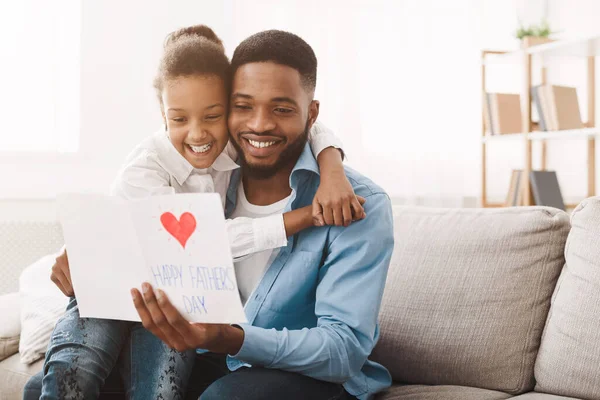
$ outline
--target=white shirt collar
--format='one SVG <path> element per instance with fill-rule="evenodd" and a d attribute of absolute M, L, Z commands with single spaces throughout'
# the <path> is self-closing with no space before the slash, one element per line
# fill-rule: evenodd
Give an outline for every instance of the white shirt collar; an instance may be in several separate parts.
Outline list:
<path fill-rule="evenodd" d="M 240 168 L 228 155 L 223 152 L 219 155 L 208 169 L 196 169 L 180 154 L 170 141 L 167 131 L 159 131 L 156 135 L 156 146 L 160 159 L 168 173 L 174 177 L 180 185 L 183 185 L 192 173 L 205 174 L 210 173 L 210 169 L 217 171 L 224 172 Z"/>

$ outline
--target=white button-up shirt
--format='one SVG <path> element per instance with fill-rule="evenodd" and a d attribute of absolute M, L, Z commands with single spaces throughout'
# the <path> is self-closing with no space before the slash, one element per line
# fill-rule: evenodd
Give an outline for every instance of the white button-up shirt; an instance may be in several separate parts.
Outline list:
<path fill-rule="evenodd" d="M 128 156 L 125 163 L 111 187 L 111 194 L 127 199 L 137 199 L 149 196 L 180 193 L 195 193 L 214 192 L 219 193 L 224 205 L 232 171 L 239 167 L 235 162 L 238 154 L 230 142 L 208 169 L 196 169 L 175 149 L 168 136 L 168 132 L 161 130 L 141 142 Z M 262 218 L 237 218 L 226 221 L 233 258 L 237 258 L 260 251 L 282 247 L 287 244 L 283 213 Z M 315 156 L 328 147 L 341 148 L 341 143 L 331 130 L 319 123 L 315 123 L 309 134 L 309 142 Z"/>

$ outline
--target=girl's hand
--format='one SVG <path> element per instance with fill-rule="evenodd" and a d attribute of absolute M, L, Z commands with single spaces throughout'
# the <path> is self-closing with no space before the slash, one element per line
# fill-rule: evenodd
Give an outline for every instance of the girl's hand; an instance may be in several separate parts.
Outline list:
<path fill-rule="evenodd" d="M 330 225 L 343 226 L 348 226 L 353 221 L 360 220 L 366 217 L 362 204 L 365 204 L 365 199 L 356 195 L 343 169 L 321 174 L 321 183 L 313 200 L 313 217 L 316 226 Z"/>

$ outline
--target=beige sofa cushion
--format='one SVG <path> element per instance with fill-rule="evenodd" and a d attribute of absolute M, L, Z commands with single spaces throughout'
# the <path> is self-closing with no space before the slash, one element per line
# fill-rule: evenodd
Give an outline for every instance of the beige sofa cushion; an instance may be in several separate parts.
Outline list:
<path fill-rule="evenodd" d="M 384 393 L 379 394 L 376 398 L 378 400 L 503 400 L 512 397 L 506 393 L 482 389 L 456 386 L 435 386 L 413 385 L 394 385 Z"/>
<path fill-rule="evenodd" d="M 552 293 L 564 261 L 564 245 L 570 227 L 567 214 L 558 210 L 540 207 L 496 209 L 465 209 L 445 210 L 408 207 L 395 209 L 395 246 L 380 314 L 381 336 L 372 358 L 387 367 L 398 383 L 471 386 L 517 394 L 533 389 L 533 368 Z"/>
<path fill-rule="evenodd" d="M 20 308 L 19 293 L 12 293 L 10 294 L 0 295 L 0 361 L 14 354 L 18 351 L 19 341 L 21 328 L 20 327 Z"/>
<path fill-rule="evenodd" d="M 524 394 L 511 398 L 511 399 L 518 400 L 581 400 L 575 398 L 569 397 L 565 397 L 556 395 L 541 393 L 532 392 Z"/>
<path fill-rule="evenodd" d="M 535 368 L 535 375 L 537 382 L 536 391 L 546 392 L 569 396 L 591 399 L 600 399 L 600 196 L 583 201 L 573 213 L 571 218 L 572 228 L 568 238 L 565 254 L 566 265 L 561 275 L 553 300 Z"/>
<path fill-rule="evenodd" d="M 21 400 L 23 396 L 23 389 L 30 377 L 42 370 L 43 366 L 43 359 L 29 365 L 21 364 L 19 354 L 16 354 L 0 362 L 0 399 L 5 400 Z"/>

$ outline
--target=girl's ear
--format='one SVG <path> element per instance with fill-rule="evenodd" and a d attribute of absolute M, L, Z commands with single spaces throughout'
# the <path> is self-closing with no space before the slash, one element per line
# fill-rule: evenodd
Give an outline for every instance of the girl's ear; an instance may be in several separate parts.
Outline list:
<path fill-rule="evenodd" d="M 320 102 L 317 100 L 313 100 L 310 105 L 309 108 L 309 129 L 310 129 L 317 119 L 319 114 Z"/>

